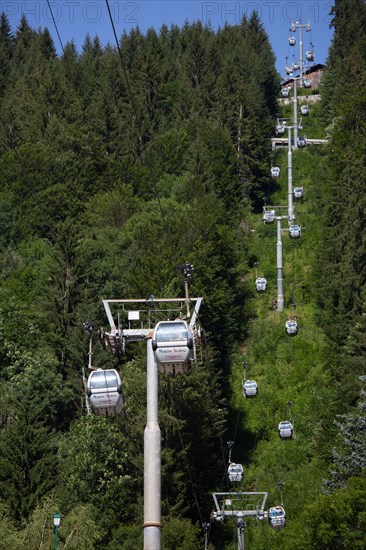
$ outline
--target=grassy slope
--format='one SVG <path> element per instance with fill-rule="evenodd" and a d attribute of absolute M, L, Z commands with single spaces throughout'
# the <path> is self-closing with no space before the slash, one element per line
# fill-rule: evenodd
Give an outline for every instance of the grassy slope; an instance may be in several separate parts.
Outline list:
<path fill-rule="evenodd" d="M 294 201 L 297 221 L 303 227 L 301 240 L 291 240 L 286 233 L 287 221 L 283 220 L 283 252 L 285 311 L 281 313 L 272 309 L 272 300 L 277 296 L 276 249 L 276 225 L 264 226 L 259 215 L 253 215 L 250 223 L 253 237 L 251 247 L 260 262 L 259 274 L 268 278 L 268 291 L 264 294 L 253 294 L 256 316 L 251 325 L 250 337 L 235 362 L 232 373 L 232 406 L 239 411 L 240 426 L 232 458 L 239 462 L 239 451 L 245 464 L 245 480 L 232 490 L 246 490 L 269 491 L 267 506 L 281 503 L 279 480 L 284 482 L 283 498 L 288 520 L 287 528 L 282 532 L 273 532 L 268 525 L 250 520 L 244 535 L 251 549 L 284 548 L 287 533 L 291 528 L 291 519 L 299 516 L 305 503 L 311 502 L 320 492 L 322 478 L 326 476 L 335 407 L 335 393 L 331 385 L 327 365 L 327 340 L 317 324 L 317 312 L 314 300 L 315 277 L 313 271 L 316 250 L 319 245 L 319 228 L 323 220 L 319 200 L 323 157 L 321 146 L 311 146 L 293 153 L 293 185 L 304 185 L 305 197 L 302 202 Z M 281 167 L 281 177 L 269 187 L 269 204 L 285 205 L 287 201 L 287 149 L 277 152 L 273 163 Z M 247 378 L 254 378 L 259 383 L 259 395 L 257 399 L 246 400 L 242 397 L 241 386 L 243 377 L 242 362 L 245 357 L 248 363 Z M 295 438 L 290 441 L 280 440 L 277 433 L 278 422 L 289 417 L 288 400 L 292 401 L 291 413 L 295 426 Z M 297 302 L 296 314 L 300 331 L 296 337 L 287 337 L 284 326 L 288 315 L 293 313 L 292 302 Z M 318 106 L 312 106 L 311 116 L 306 121 L 306 136 L 319 137 Z M 253 268 L 253 288 L 255 275 Z"/>

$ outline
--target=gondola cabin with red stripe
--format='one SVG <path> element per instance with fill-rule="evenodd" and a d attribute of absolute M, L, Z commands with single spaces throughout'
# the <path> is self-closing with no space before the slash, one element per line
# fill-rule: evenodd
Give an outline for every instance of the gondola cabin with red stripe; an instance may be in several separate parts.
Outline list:
<path fill-rule="evenodd" d="M 157 324 L 154 331 L 152 339 L 152 347 L 155 353 L 155 357 L 159 368 L 159 372 L 167 374 L 182 374 L 187 372 L 190 368 L 192 362 L 195 358 L 194 345 L 194 340 L 192 332 L 187 322 L 182 320 L 175 320 L 173 321 L 162 321 Z"/>
<path fill-rule="evenodd" d="M 115 369 L 98 369 L 90 373 L 87 383 L 87 395 L 91 406 L 95 414 L 103 416 L 112 415 L 120 413 L 123 407 L 122 385 L 120 377 L 118 373 Z"/>

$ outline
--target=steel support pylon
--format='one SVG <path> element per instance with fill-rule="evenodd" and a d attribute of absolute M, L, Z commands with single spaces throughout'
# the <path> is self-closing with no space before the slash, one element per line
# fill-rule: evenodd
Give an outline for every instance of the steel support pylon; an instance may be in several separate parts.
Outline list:
<path fill-rule="evenodd" d="M 160 550 L 161 546 L 161 435 L 158 420 L 158 370 L 152 346 L 151 338 L 147 342 L 147 422 L 144 433 L 144 550 Z"/>

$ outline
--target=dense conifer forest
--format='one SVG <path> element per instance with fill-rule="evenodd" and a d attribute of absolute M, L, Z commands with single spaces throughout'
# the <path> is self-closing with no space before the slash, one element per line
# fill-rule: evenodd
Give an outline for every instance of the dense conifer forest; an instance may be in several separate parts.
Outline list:
<path fill-rule="evenodd" d="M 121 57 L 115 44 L 103 47 L 97 37 L 86 36 L 81 53 L 69 42 L 60 57 L 47 29 L 32 30 L 24 16 L 15 30 L 3 13 L 0 19 L 0 456 L 0 550 L 53 549 L 53 513 L 61 513 L 59 549 L 135 550 L 143 546 L 143 433 L 146 420 L 146 349 L 137 345 L 119 360 L 107 353 L 95 337 L 92 361 L 99 367 L 120 370 L 126 403 L 121 415 L 106 418 L 87 414 L 82 373 L 88 363 L 88 339 L 82 324 L 92 320 L 97 326 L 107 326 L 102 299 L 156 296 L 184 297 L 184 290 L 177 266 L 187 261 L 195 267 L 189 292 L 204 299 L 200 317 L 208 344 L 192 372 L 183 376 L 159 377 L 159 420 L 162 438 L 162 545 L 165 550 L 192 550 L 204 547 L 203 521 L 209 524 L 208 549 L 226 550 L 237 547 L 235 520 L 211 521 L 212 492 L 231 490 L 227 477 L 228 441 L 233 441 L 232 458 L 244 466 L 244 479 L 234 490 L 268 492 L 268 506 L 284 503 L 287 528 L 274 532 L 266 521 L 248 520 L 245 530 L 246 547 L 258 550 L 364 549 L 365 545 L 366 467 L 365 365 L 366 289 L 366 4 L 361 0 L 336 0 L 332 9 L 333 38 L 320 90 L 321 100 L 313 105 L 304 130 L 309 139 L 316 131 L 329 142 L 294 152 L 294 178 L 305 187 L 305 198 L 295 205 L 303 236 L 295 242 L 284 235 L 285 312 L 278 312 L 271 306 L 276 294 L 276 229 L 261 222 L 262 203 L 286 204 L 286 153 L 270 150 L 280 105 L 280 77 L 275 70 L 275 54 L 256 12 L 236 25 L 214 30 L 198 22 L 142 33 L 137 28 L 120 38 Z M 243 363 L 249 376 L 259 381 L 259 397 L 245 400 L 242 391 Z M 296 433 L 292 441 L 280 441 L 276 426 L 291 413 Z M 286 336 L 284 326 L 295 302 L 299 330 L 295 339 Z M 259 295 L 254 291 L 255 264 L 268 280 L 268 292 Z M 281 179 L 271 182 L 270 167 L 274 161 L 281 169 Z"/>

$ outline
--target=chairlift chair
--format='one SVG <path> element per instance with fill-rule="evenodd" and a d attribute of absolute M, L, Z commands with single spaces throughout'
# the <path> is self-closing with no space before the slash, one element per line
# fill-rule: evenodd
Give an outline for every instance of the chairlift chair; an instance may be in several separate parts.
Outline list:
<path fill-rule="evenodd" d="M 245 397 L 256 397 L 258 394 L 258 386 L 255 380 L 246 380 L 242 382 L 244 398 Z"/>
<path fill-rule="evenodd" d="M 276 530 L 279 530 L 284 528 L 286 523 L 286 514 L 284 508 L 281 506 L 274 506 L 269 509 L 268 516 L 268 520 L 272 528 Z"/>
<path fill-rule="evenodd" d="M 256 289 L 258 292 L 262 292 L 266 291 L 267 283 L 267 282 L 266 278 L 262 277 L 257 277 L 255 281 Z"/>
<path fill-rule="evenodd" d="M 182 374 L 187 372 L 190 368 L 192 362 L 195 358 L 194 339 L 190 328 L 187 322 L 183 320 L 175 320 L 173 321 L 161 321 L 156 326 L 152 338 L 152 345 L 159 368 L 159 372 L 166 374 Z"/>
<path fill-rule="evenodd" d="M 123 407 L 122 385 L 120 377 L 118 373 L 115 369 L 98 369 L 90 373 L 87 382 L 87 396 L 94 413 L 101 416 L 112 415 L 120 413 Z"/>
<path fill-rule="evenodd" d="M 271 168 L 271 177 L 275 179 L 279 177 L 280 175 L 280 167 L 276 166 L 272 167 Z"/>
<path fill-rule="evenodd" d="M 240 482 L 242 479 L 243 472 L 243 468 L 242 464 L 230 463 L 228 469 L 229 481 L 234 482 Z"/>
<path fill-rule="evenodd" d="M 278 429 L 279 437 L 282 439 L 289 439 L 293 437 L 294 430 L 292 422 L 288 420 L 284 421 L 281 421 L 278 425 Z"/>
<path fill-rule="evenodd" d="M 293 336 L 298 334 L 298 326 L 296 320 L 292 319 L 288 319 L 285 324 L 285 328 L 287 335 Z"/>
<path fill-rule="evenodd" d="M 304 188 L 302 187 L 295 187 L 293 191 L 294 197 L 296 199 L 300 199 L 304 197 Z"/>
<path fill-rule="evenodd" d="M 301 236 L 301 227 L 298 225 L 291 225 L 289 228 L 289 234 L 290 238 L 300 238 Z"/>
<path fill-rule="evenodd" d="M 303 116 L 308 116 L 309 112 L 309 108 L 308 105 L 302 105 L 300 109 L 302 117 Z"/>

